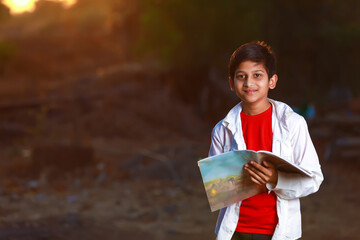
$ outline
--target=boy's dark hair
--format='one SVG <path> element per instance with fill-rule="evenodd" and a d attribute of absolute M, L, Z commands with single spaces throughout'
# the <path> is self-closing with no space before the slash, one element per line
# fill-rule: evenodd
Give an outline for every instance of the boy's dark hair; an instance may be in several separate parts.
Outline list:
<path fill-rule="evenodd" d="M 276 74 L 276 58 L 274 53 L 269 45 L 262 41 L 253 41 L 242 45 L 237 49 L 234 52 L 230 58 L 229 65 L 229 75 L 233 80 L 235 73 L 236 69 L 239 65 L 241 63 L 245 61 L 251 61 L 259 63 L 263 63 L 266 70 L 269 78 Z"/>

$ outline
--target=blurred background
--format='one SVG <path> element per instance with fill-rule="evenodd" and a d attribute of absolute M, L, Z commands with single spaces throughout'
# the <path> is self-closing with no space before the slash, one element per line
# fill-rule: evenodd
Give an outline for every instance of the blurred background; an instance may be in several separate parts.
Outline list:
<path fill-rule="evenodd" d="M 319 155 L 325 179 L 318 193 L 302 199 L 303 239 L 353 239 L 360 234 L 357 223 L 359 209 L 360 115 L 360 2 L 355 0 L 334 1 L 236 0 L 204 0 L 190 1 L 166 0 L 2 0 L 0 8 L 0 239 L 172 239 L 213 239 L 217 212 L 211 214 L 197 164 L 198 160 L 207 156 L 212 128 L 239 101 L 228 88 L 227 71 L 228 59 L 234 50 L 243 43 L 254 40 L 263 40 L 272 46 L 278 58 L 278 86 L 269 95 L 273 98 L 286 102 L 307 119 L 310 132 Z"/>

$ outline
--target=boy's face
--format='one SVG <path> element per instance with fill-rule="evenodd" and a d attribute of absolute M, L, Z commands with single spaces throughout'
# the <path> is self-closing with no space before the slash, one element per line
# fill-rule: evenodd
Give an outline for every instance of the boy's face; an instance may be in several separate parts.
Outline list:
<path fill-rule="evenodd" d="M 268 104 L 267 98 L 269 89 L 274 89 L 276 85 L 277 80 L 277 76 L 275 73 L 270 79 L 265 68 L 262 63 L 259 63 L 251 61 L 245 61 L 240 63 L 236 70 L 235 69 L 234 79 L 229 78 L 230 87 L 244 103 L 252 105 L 264 104 Z"/>

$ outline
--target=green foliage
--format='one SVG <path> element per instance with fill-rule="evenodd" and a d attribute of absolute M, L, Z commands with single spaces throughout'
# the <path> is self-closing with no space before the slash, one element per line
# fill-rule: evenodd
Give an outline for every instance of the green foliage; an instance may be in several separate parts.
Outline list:
<path fill-rule="evenodd" d="M 139 56 L 149 58 L 164 67 L 171 68 L 193 69 L 208 66 L 225 69 L 230 55 L 239 45 L 252 40 L 264 40 L 272 45 L 278 57 L 279 62 L 280 86 L 277 90 L 281 96 L 287 95 L 296 96 L 288 93 L 298 92 L 297 97 L 310 99 L 323 98 L 325 93 L 334 84 L 341 82 L 356 88 L 360 87 L 359 80 L 347 74 L 359 67 L 360 15 L 360 4 L 355 0 L 337 1 L 333 0 L 324 2 L 308 0 L 300 1 L 275 0 L 271 1 L 265 0 L 250 1 L 246 0 L 203 0 L 191 1 L 169 0 L 137 0 L 141 11 L 139 39 L 136 43 Z"/>
<path fill-rule="evenodd" d="M 339 84 L 344 84 L 355 89 L 360 87 L 358 80 L 349 74 L 360 65 L 359 59 L 360 50 L 358 42 L 360 41 L 360 5 L 353 0 L 323 2 L 307 0 L 299 2 L 295 2 L 283 0 L 274 1 L 274 6 L 271 11 L 272 21 L 268 23 L 268 27 L 273 30 L 269 38 L 277 53 L 279 64 L 281 94 L 297 92 L 298 97 L 304 99 L 304 94 L 307 101 L 327 101 L 326 95 L 329 89 Z M 281 82 L 282 78 L 286 81 Z"/>
<path fill-rule="evenodd" d="M 239 43 L 261 37 L 260 31 L 263 19 L 260 12 L 257 8 L 260 6 L 259 1 L 233 1 L 227 0 L 223 1 L 211 0 L 188 1 L 170 0 L 165 1 L 143 0 L 139 0 L 143 14 L 140 20 L 140 34 L 139 41 L 137 42 L 140 55 L 155 57 L 162 65 L 168 67 L 179 66 L 200 66 L 212 64 L 213 61 L 226 52 L 232 51 Z"/>

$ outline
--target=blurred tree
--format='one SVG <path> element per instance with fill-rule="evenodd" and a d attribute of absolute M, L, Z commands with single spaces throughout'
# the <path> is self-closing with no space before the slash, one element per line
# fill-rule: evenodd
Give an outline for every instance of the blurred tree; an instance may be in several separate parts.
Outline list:
<path fill-rule="evenodd" d="M 135 55 L 143 59 L 152 65 L 167 71 L 165 81 L 186 101 L 190 103 L 213 101 L 213 95 L 218 94 L 215 90 L 222 89 L 227 90 L 227 63 L 230 55 L 240 44 L 253 40 L 264 40 L 271 44 L 278 56 L 280 81 L 272 96 L 280 99 L 293 100 L 296 104 L 300 101 L 327 101 L 326 94 L 339 83 L 346 85 L 353 91 L 354 95 L 359 95 L 360 82 L 350 73 L 360 65 L 359 51 L 360 31 L 360 3 L 356 0 L 345 0 L 340 2 L 335 0 L 321 1 L 306 0 L 299 2 L 280 0 L 250 0 L 200 0 L 196 1 L 164 0 L 105 0 L 101 2 L 94 0 L 79 0 L 68 12 L 69 24 L 83 30 L 85 35 L 101 31 L 111 34 L 125 52 L 127 61 L 132 61 Z M 45 0 L 39 0 L 36 11 L 39 16 L 53 16 L 54 19 L 65 18 L 59 4 Z M 55 20 L 47 29 L 53 29 L 56 33 L 58 28 L 49 28 L 57 24 Z"/>
<path fill-rule="evenodd" d="M 214 96 L 217 89 L 219 98 L 224 93 L 218 89 L 225 89 L 228 83 L 227 78 L 227 62 L 232 52 L 242 43 L 256 39 L 260 39 L 264 36 L 261 30 L 265 19 L 263 13 L 268 5 L 266 1 L 256 0 L 252 1 L 226 0 L 221 1 L 213 0 L 184 1 L 176 0 L 161 1 L 156 0 L 138 0 L 141 11 L 139 35 L 136 45 L 139 55 L 158 68 L 168 70 L 167 82 L 184 101 L 194 104 L 200 104 L 199 109 L 216 109 L 205 105 L 216 105 L 224 109 L 224 104 L 218 104 L 223 101 Z M 210 82 L 210 75 L 218 79 Z M 225 96 L 229 96 L 228 91 Z"/>
<path fill-rule="evenodd" d="M 140 21 L 141 26 L 138 44 L 138 49 L 141 55 L 147 55 L 157 59 L 160 66 L 167 67 L 172 67 L 177 66 L 194 68 L 193 67 L 210 65 L 217 61 L 217 59 L 225 53 L 232 52 L 240 43 L 262 37 L 261 28 L 263 22 L 262 9 L 267 6 L 259 0 L 251 1 L 238 1 L 226 0 L 222 1 L 212 0 L 203 0 L 188 2 L 177 0 L 160 1 L 152 0 L 139 0 L 142 10 L 142 15 Z"/>
<path fill-rule="evenodd" d="M 272 8 L 268 11 L 267 38 L 275 48 L 278 56 L 279 64 L 279 71 L 281 75 L 279 87 L 278 91 L 279 95 L 288 96 L 294 92 L 300 93 L 293 96 L 304 101 L 314 101 L 327 103 L 328 99 L 325 97 L 333 86 L 339 84 L 343 84 L 347 85 L 355 90 L 360 88 L 359 80 L 350 75 L 360 64 L 359 58 L 360 50 L 358 42 L 360 41 L 360 6 L 359 2 L 355 0 L 337 1 L 316 1 L 306 0 L 299 2 L 292 2 L 284 0 L 276 0 L 272 2 Z"/>
<path fill-rule="evenodd" d="M 10 14 L 10 9 L 5 5 L 1 2 L 0 3 L 0 23 L 6 20 L 10 19 L 11 15 Z"/>
<path fill-rule="evenodd" d="M 0 73 L 2 73 L 4 69 L 5 64 L 11 59 L 15 52 L 16 48 L 15 44 L 9 41 L 7 41 L 0 39 Z M 11 18 L 10 11 L 10 10 L 7 6 L 0 2 L 0 24 L 1 24 Z"/>

